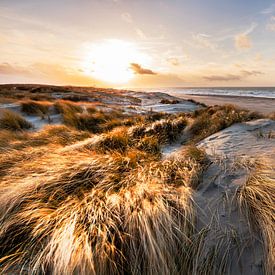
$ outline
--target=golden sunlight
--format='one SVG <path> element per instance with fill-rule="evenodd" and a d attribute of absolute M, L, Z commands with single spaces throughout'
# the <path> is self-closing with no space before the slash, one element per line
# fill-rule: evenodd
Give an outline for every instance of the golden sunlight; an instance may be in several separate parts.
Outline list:
<path fill-rule="evenodd" d="M 119 40 L 108 40 L 102 43 L 90 45 L 85 55 L 85 59 L 82 66 L 85 73 L 92 76 L 97 79 L 110 83 L 126 83 L 134 77 L 134 71 L 130 68 L 130 64 L 136 62 L 144 63 L 147 59 L 145 55 L 140 52 L 134 44 L 125 41 Z"/>

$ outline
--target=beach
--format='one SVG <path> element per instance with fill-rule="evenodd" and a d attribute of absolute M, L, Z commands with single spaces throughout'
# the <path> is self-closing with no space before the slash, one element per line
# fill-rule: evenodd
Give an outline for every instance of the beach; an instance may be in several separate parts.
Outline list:
<path fill-rule="evenodd" d="M 269 114 L 275 111 L 275 99 L 269 98 L 254 97 L 240 96 L 230 96 L 202 95 L 187 95 L 185 94 L 183 95 L 179 93 L 174 92 L 170 92 L 169 94 L 185 99 L 191 99 L 196 101 L 197 102 L 203 103 L 207 105 L 216 105 L 233 104 L 241 108 L 249 109 L 250 110 L 259 112 L 265 114 Z"/>

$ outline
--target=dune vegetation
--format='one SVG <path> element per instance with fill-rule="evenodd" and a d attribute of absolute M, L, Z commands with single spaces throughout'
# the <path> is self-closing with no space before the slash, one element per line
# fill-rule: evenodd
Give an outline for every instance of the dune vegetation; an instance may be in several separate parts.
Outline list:
<path fill-rule="evenodd" d="M 195 141 L 199 141 L 217 132 L 230 126 L 235 123 L 238 123 L 248 121 L 255 119 L 259 119 L 264 117 L 262 114 L 255 112 L 244 110 L 238 108 L 233 105 L 227 105 L 223 106 L 213 106 L 202 109 L 194 112 L 193 117 L 194 120 L 191 126 L 190 130 L 193 136 Z"/>
<path fill-rule="evenodd" d="M 51 105 L 51 103 L 47 101 L 39 101 L 29 100 L 25 100 L 20 103 L 21 105 L 21 111 L 26 114 L 29 115 L 36 115 L 43 116 L 49 113 L 49 109 Z"/>
<path fill-rule="evenodd" d="M 196 142 L 234 123 L 260 118 L 259 114 L 237 109 L 233 106 L 215 107 L 208 107 L 192 113 L 167 114 L 150 112 L 146 114 L 129 114 L 116 110 L 102 111 L 93 106 L 85 108 L 78 102 L 58 100 L 50 102 L 26 101 L 21 103 L 22 111 L 28 114 L 44 115 L 52 112 L 60 114 L 63 125 L 49 125 L 38 131 L 27 131 L 31 126 L 23 117 L 8 111 L 3 112 L 0 121 L 0 274 L 188 274 L 229 274 L 230 242 L 234 248 L 233 239 L 228 235 L 219 239 L 213 250 L 206 253 L 205 244 L 209 229 L 207 225 L 201 229 L 197 229 L 198 213 L 196 206 L 196 193 L 204 173 L 211 162 L 205 152 L 196 146 Z M 274 267 L 274 234 L 272 230 L 274 223 L 274 181 L 271 176 L 251 175 L 250 179 L 236 191 L 236 198 L 242 210 L 262 234 L 266 256 L 265 269 L 271 274 Z M 168 157 L 163 157 L 162 150 L 166 145 L 173 144 L 182 134 L 189 137 L 178 154 Z"/>
<path fill-rule="evenodd" d="M 238 191 L 237 196 L 240 207 L 250 221 L 251 228 L 255 230 L 255 229 L 261 232 L 261 236 L 263 240 L 265 249 L 264 251 L 265 257 L 265 269 L 266 274 L 273 274 L 275 269 L 275 233 L 274 229 L 275 217 L 275 183 L 274 170 L 270 167 L 259 164 L 251 173 L 247 181 Z"/>
<path fill-rule="evenodd" d="M 32 124 L 19 114 L 11 111 L 9 110 L 5 110 L 0 112 L 0 129 L 5 130 L 17 131 L 29 129 L 32 127 Z"/>

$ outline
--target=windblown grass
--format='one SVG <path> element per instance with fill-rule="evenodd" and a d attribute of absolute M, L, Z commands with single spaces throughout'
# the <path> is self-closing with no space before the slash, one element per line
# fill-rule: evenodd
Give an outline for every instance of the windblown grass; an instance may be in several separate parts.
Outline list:
<path fill-rule="evenodd" d="M 4 179 L 1 184 L 2 191 L 0 195 L 1 209 L 1 225 L 0 234 L 1 256 L 1 272 L 12 272 L 18 268 L 36 274 L 46 273 L 57 274 L 119 274 L 123 273 L 140 274 L 168 274 L 180 272 L 182 260 L 185 252 L 182 247 L 188 246 L 193 228 L 194 216 L 192 209 L 191 189 L 188 183 L 189 171 L 184 169 L 186 163 L 181 159 L 158 162 L 151 162 L 146 165 L 139 165 L 140 161 L 129 161 L 129 156 L 120 155 L 100 156 L 90 156 L 86 153 L 68 157 L 52 155 L 44 158 L 46 169 L 42 172 L 38 173 L 34 182 L 32 176 L 16 180 L 11 176 Z M 34 160 L 33 165 L 39 162 Z"/>
<path fill-rule="evenodd" d="M 254 112 L 249 111 L 240 109 L 232 105 L 225 105 L 223 106 L 218 106 L 210 107 L 196 111 L 195 111 L 193 116 L 194 120 L 190 128 L 190 130 L 193 136 L 193 141 L 197 142 L 219 131 L 232 125 L 232 124 L 251 120 L 255 119 L 264 118 L 261 114 Z"/>
<path fill-rule="evenodd" d="M 52 104 L 52 103 L 45 101 L 44 102 L 42 101 L 26 100 L 21 102 L 21 111 L 29 115 L 36 115 L 43 116 L 49 113 L 49 109 Z"/>
<path fill-rule="evenodd" d="M 177 117 L 166 119 L 168 120 L 162 120 L 151 123 L 146 122 L 146 119 L 143 119 L 143 123 L 138 123 L 138 125 L 129 127 L 123 126 L 114 128 L 112 131 L 106 132 L 94 139 L 91 139 L 90 142 L 84 144 L 83 147 L 79 146 L 78 150 L 93 150 L 100 153 L 105 153 L 115 151 L 124 152 L 130 149 L 137 149 L 143 151 L 156 157 L 160 157 L 161 153 L 161 146 L 173 141 L 176 140 L 185 127 L 187 123 L 186 119 L 181 117 L 182 116 Z M 133 122 L 136 120 L 132 120 Z"/>
<path fill-rule="evenodd" d="M 270 113 L 268 117 L 273 120 L 275 120 L 275 112 L 271 112 L 273 113 Z"/>
<path fill-rule="evenodd" d="M 120 112 L 103 112 L 93 108 L 84 108 L 79 104 L 62 100 L 56 103 L 55 108 L 62 116 L 65 126 L 49 126 L 36 133 L 5 130 L 0 131 L 0 182 L 0 274 L 7 274 L 90 274 L 225 274 L 229 270 L 231 251 L 240 249 L 238 236 L 234 230 L 228 229 L 219 232 L 216 243 L 209 245 L 208 226 L 196 233 L 197 214 L 193 199 L 203 172 L 208 163 L 205 153 L 193 145 L 187 146 L 178 154 L 169 158 L 161 159 L 161 147 L 177 140 L 191 121 L 190 129 L 192 141 L 199 140 L 234 123 L 249 120 L 261 116 L 231 106 L 206 108 L 189 116 L 183 114 L 173 115 L 154 113 L 147 115 L 128 116 Z M 266 249 L 268 271 L 272 270 L 274 261 L 274 235 L 272 231 L 274 222 L 274 180 L 257 175 L 250 178 L 246 185 L 239 188 L 238 197 L 240 204 L 257 228 L 262 231 Z M 248 165 L 240 162 L 239 165 Z"/>
<path fill-rule="evenodd" d="M 64 102 L 60 102 L 56 104 L 58 110 L 62 115 L 64 124 L 71 127 L 84 131 L 89 131 L 93 133 L 100 133 L 105 131 L 109 131 L 116 127 L 127 123 L 127 119 L 128 117 L 119 112 L 114 111 L 110 112 L 104 112 L 98 111 L 94 108 L 89 107 L 85 113 L 83 109 L 80 105 Z"/>
<path fill-rule="evenodd" d="M 265 261 L 266 274 L 274 274 L 275 268 L 275 233 L 274 229 L 275 221 L 275 179 L 274 170 L 270 170 L 270 168 L 258 167 L 251 174 L 245 185 L 241 187 L 238 192 L 238 198 L 241 208 L 246 214 L 249 219 L 253 229 L 261 232 L 262 239 L 265 247 L 265 255 L 266 263 Z"/>
<path fill-rule="evenodd" d="M 64 100 L 60 100 L 55 102 L 54 106 L 57 112 L 63 114 L 67 114 L 82 113 L 83 111 L 83 109 L 79 104 Z"/>
<path fill-rule="evenodd" d="M 48 125 L 38 132 L 26 132 L 24 131 L 16 132 L 8 130 L 0 130 L 0 137 L 1 141 L 0 146 L 0 154 L 12 150 L 21 150 L 25 148 L 31 148 L 35 147 L 51 145 L 51 144 L 56 145 L 66 146 L 85 139 L 90 137 L 90 133 L 82 131 L 77 131 L 63 125 Z"/>
<path fill-rule="evenodd" d="M 32 128 L 32 124 L 20 115 L 14 112 L 7 110 L 0 112 L 0 129 L 16 131 L 29 129 Z"/>

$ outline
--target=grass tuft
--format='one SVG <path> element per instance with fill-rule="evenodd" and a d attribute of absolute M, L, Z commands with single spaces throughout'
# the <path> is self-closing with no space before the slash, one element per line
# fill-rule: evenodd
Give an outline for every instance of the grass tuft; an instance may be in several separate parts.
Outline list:
<path fill-rule="evenodd" d="M 233 105 L 225 105 L 223 106 L 219 106 L 209 107 L 204 109 L 198 110 L 194 112 L 193 117 L 194 121 L 190 127 L 190 131 L 193 136 L 193 141 L 197 142 L 213 134 L 230 126 L 235 123 L 238 123 L 255 119 L 264 118 L 261 114 L 244 110 L 239 109 Z"/>
<path fill-rule="evenodd" d="M 238 193 L 238 200 L 241 208 L 246 214 L 250 221 L 254 229 L 261 231 L 262 238 L 265 248 L 265 255 L 266 263 L 265 261 L 266 274 L 274 274 L 275 266 L 275 233 L 274 229 L 275 219 L 275 184 L 274 171 L 272 170 L 261 167 L 257 167 L 251 174 L 245 185 L 239 188 Z"/>
<path fill-rule="evenodd" d="M 30 100 L 26 100 L 21 102 L 21 110 L 22 112 L 27 114 L 28 115 L 36 115 L 43 116 L 49 113 L 49 109 L 52 104 L 50 102 L 46 102 Z"/>
<path fill-rule="evenodd" d="M 5 111 L 1 111 L 0 116 L 0 129 L 16 131 L 25 130 L 29 129 L 33 127 L 31 123 L 29 122 L 24 118 L 20 115 L 14 112 L 7 110 L 3 110 Z"/>

